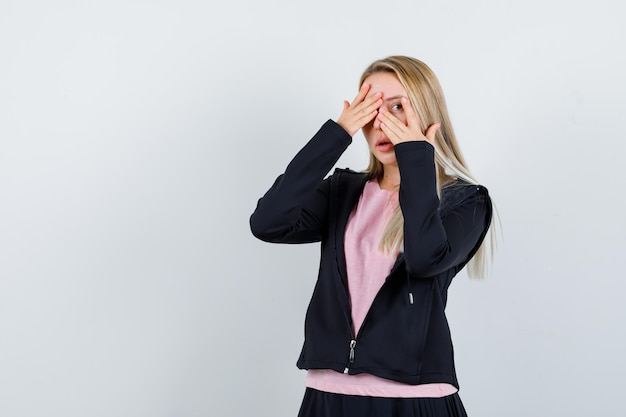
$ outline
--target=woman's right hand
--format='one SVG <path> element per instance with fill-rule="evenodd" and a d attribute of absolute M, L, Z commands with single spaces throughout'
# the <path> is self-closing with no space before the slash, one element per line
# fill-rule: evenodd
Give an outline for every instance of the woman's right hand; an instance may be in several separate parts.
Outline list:
<path fill-rule="evenodd" d="M 358 94 L 351 103 L 344 101 L 344 107 L 342 112 L 336 122 L 352 137 L 356 132 L 375 118 L 382 103 L 382 93 L 379 92 L 368 97 L 367 96 L 371 86 L 365 83 L 361 87 Z"/>

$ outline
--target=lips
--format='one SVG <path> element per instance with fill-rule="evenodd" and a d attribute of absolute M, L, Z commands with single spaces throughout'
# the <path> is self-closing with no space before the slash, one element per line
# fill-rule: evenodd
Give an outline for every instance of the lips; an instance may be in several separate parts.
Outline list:
<path fill-rule="evenodd" d="M 381 138 L 376 142 L 375 147 L 381 152 L 388 152 L 392 150 L 393 150 L 394 145 L 386 138 Z"/>

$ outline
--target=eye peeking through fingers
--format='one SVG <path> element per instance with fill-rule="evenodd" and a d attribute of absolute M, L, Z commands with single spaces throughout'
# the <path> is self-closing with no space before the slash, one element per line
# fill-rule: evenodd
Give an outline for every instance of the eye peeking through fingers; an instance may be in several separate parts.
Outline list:
<path fill-rule="evenodd" d="M 403 104 L 399 101 L 394 101 L 388 105 L 386 109 L 389 113 L 403 122 L 406 122 L 406 115 L 405 110 Z"/>
<path fill-rule="evenodd" d="M 403 107 L 401 103 L 393 103 L 388 107 L 389 112 L 397 116 L 403 114 L 404 112 Z"/>

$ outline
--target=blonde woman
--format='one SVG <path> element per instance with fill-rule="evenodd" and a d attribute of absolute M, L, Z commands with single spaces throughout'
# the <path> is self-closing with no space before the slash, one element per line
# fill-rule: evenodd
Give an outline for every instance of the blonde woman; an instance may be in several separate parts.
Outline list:
<path fill-rule="evenodd" d="M 307 370 L 306 389 L 299 417 L 466 416 L 459 396 L 451 338 L 445 314 L 448 288 L 454 276 L 467 264 L 470 275 L 481 276 L 485 270 L 487 238 L 492 218 L 492 205 L 487 190 L 473 179 L 460 152 L 449 118 L 442 90 L 433 72 L 422 61 L 406 56 L 393 56 L 373 62 L 361 76 L 359 92 L 352 102 L 344 102 L 343 110 L 336 121 L 328 120 L 291 162 L 259 202 L 250 220 L 252 234 L 265 241 L 280 243 L 321 242 L 322 252 L 318 279 L 306 314 L 304 343 L 297 367 Z M 370 152 L 370 166 L 362 173 L 339 169 L 325 178 L 360 129 L 364 133 Z"/>

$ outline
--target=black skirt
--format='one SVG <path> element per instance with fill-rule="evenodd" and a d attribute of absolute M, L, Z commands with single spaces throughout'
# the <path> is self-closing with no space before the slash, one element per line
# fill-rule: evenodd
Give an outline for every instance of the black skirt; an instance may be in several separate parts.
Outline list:
<path fill-rule="evenodd" d="M 320 391 L 307 387 L 298 417 L 468 417 L 458 394 L 448 396 L 440 398 L 396 398 L 374 397 L 338 394 Z"/>

